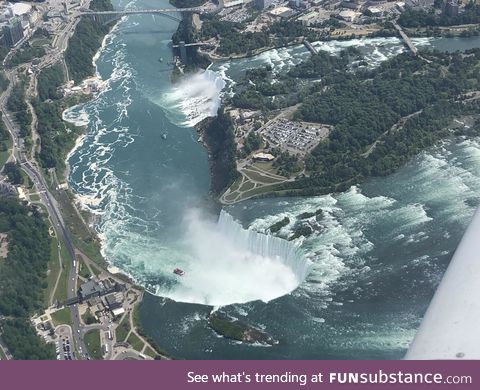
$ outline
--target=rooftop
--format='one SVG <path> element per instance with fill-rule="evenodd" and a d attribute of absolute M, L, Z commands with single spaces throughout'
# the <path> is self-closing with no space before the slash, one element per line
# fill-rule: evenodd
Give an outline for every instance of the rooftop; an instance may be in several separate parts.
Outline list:
<path fill-rule="evenodd" d="M 80 294 L 82 297 L 86 297 L 91 296 L 95 294 L 100 293 L 104 291 L 104 286 L 98 282 L 93 279 L 91 279 L 81 285 L 80 288 Z"/>

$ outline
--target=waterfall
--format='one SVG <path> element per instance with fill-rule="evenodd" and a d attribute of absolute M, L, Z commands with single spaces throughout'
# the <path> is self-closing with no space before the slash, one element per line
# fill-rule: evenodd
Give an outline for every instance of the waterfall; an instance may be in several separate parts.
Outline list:
<path fill-rule="evenodd" d="M 304 281 L 310 270 L 311 264 L 304 256 L 299 249 L 290 242 L 284 239 L 270 235 L 263 234 L 252 230 L 244 229 L 242 225 L 236 221 L 230 214 L 222 210 L 219 217 L 218 224 L 219 230 L 229 239 L 233 240 L 241 247 L 250 252 L 267 258 L 271 258 L 283 263 L 286 266 L 293 271 L 296 278 L 300 283 Z"/>
<path fill-rule="evenodd" d="M 222 306 L 259 300 L 266 302 L 290 293 L 304 281 L 310 269 L 310 263 L 292 243 L 282 239 L 245 229 L 226 212 L 222 211 L 217 223 L 210 222 L 197 212 L 193 212 L 188 218 L 188 227 L 185 239 L 185 252 L 184 262 L 179 264 L 185 271 L 185 276 L 175 277 L 175 284 L 167 288 L 160 288 L 157 294 L 171 298 L 177 301 Z"/>
<path fill-rule="evenodd" d="M 221 103 L 221 92 L 226 85 L 224 80 L 216 73 L 210 70 L 196 72 L 184 77 L 167 93 L 162 94 L 160 99 L 154 97 L 153 102 L 169 110 L 178 111 L 182 113 L 181 118 L 174 122 L 180 126 L 193 127 L 205 118 L 216 116 L 219 107 Z"/>

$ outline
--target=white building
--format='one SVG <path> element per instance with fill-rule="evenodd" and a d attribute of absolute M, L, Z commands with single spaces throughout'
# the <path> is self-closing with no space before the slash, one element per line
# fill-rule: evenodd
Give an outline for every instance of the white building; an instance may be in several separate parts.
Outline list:
<path fill-rule="evenodd" d="M 362 15 L 360 12 L 356 12 L 351 10 L 342 10 L 338 15 L 339 18 L 348 22 L 354 22 L 358 17 Z"/>

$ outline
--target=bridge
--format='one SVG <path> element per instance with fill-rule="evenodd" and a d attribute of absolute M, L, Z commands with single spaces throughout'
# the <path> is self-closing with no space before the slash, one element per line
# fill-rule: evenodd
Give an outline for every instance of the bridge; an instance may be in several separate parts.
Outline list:
<path fill-rule="evenodd" d="M 315 49 L 311 43 L 306 39 L 303 39 L 303 43 L 307 49 L 311 52 L 312 55 L 317 55 L 318 53 L 317 49 Z"/>
<path fill-rule="evenodd" d="M 211 45 L 211 43 L 209 42 L 201 42 L 187 43 L 183 43 L 183 45 L 182 42 L 178 45 L 172 45 L 173 48 L 187 47 L 202 46 L 207 45 Z"/>
<path fill-rule="evenodd" d="M 141 14 L 161 15 L 176 21 L 182 21 L 177 15 L 183 13 L 196 13 L 201 14 L 215 12 L 218 8 L 204 7 L 191 7 L 189 8 L 173 8 L 151 9 L 130 9 L 106 11 L 98 11 L 82 8 L 76 13 L 75 17 L 89 16 L 106 22 L 129 15 L 143 15 Z"/>
<path fill-rule="evenodd" d="M 212 12 L 212 8 L 202 7 L 193 7 L 189 8 L 173 8 L 151 9 L 127 9 L 123 10 L 101 11 L 96 11 L 88 9 L 82 8 L 76 15 L 77 17 L 95 15 L 120 16 L 128 15 L 147 14 L 166 14 L 189 13 L 198 13 L 200 14 Z"/>
<path fill-rule="evenodd" d="M 86 16 L 105 24 L 128 15 L 139 15 L 146 14 L 155 15 L 160 15 L 176 21 L 181 21 L 177 14 L 192 13 L 201 14 L 218 12 L 222 7 L 222 3 L 221 1 L 218 7 L 213 6 L 207 7 L 206 6 L 185 8 L 172 8 L 150 9 L 133 9 L 131 8 L 122 10 L 100 11 L 91 10 L 91 9 L 82 8 L 75 14 L 75 18 Z M 186 48 L 189 47 L 206 45 L 209 44 L 204 42 L 188 43 L 182 42 L 178 45 L 173 45 L 174 48 L 179 48 L 181 60 L 186 64 L 187 58 Z"/>
<path fill-rule="evenodd" d="M 403 30 L 398 24 L 396 21 L 392 21 L 392 23 L 395 28 L 399 33 L 401 37 L 405 44 L 415 57 L 419 51 L 407 35 Z"/>
<path fill-rule="evenodd" d="M 173 8 L 151 9 L 135 9 L 131 8 L 123 10 L 101 11 L 97 11 L 84 8 L 80 9 L 79 16 L 86 15 L 94 15 L 92 14 L 101 15 L 117 15 L 140 14 L 151 14 L 162 13 L 160 14 L 169 13 L 205 13 L 213 11 L 211 8 L 203 7 L 191 7 L 189 8 Z"/>

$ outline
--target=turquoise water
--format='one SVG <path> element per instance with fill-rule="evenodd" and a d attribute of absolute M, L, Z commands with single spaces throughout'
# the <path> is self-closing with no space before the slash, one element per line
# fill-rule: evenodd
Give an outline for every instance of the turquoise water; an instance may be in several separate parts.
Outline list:
<path fill-rule="evenodd" d="M 453 251 L 478 203 L 480 156 L 478 139 L 449 141 L 419 156 L 394 175 L 369 182 L 342 194 L 310 198 L 274 199 L 244 202 L 226 210 L 247 228 L 261 232 L 286 215 L 293 222 L 281 232 L 287 236 L 300 212 L 323 208 L 325 219 L 314 226 L 315 234 L 307 240 L 294 243 L 304 260 L 292 255 L 290 263 L 268 253 L 259 256 L 251 247 L 262 248 L 259 237 L 249 232 L 239 233 L 248 246 L 228 237 L 241 228 L 231 221 L 219 227 L 216 223 L 217 214 L 208 199 L 209 171 L 206 151 L 197 141 L 198 137 L 192 125 L 215 111 L 219 103 L 219 91 L 224 87 L 226 92 L 246 68 L 268 63 L 278 70 L 284 69 L 309 55 L 303 47 L 273 50 L 251 59 L 215 64 L 204 74 L 197 74 L 176 85 L 170 83 L 171 58 L 170 39 L 177 22 L 152 16 L 133 16 L 120 22 L 107 39 L 96 63 L 100 77 L 107 81 L 107 88 L 92 101 L 64 113 L 67 119 L 88 124 L 88 134 L 68 159 L 72 167 L 69 181 L 83 206 L 99 215 L 98 229 L 106 258 L 156 295 L 147 295 L 141 307 L 141 317 L 144 327 L 162 347 L 181 358 L 402 358 Z M 220 338 L 207 327 L 205 318 L 212 308 L 209 303 L 228 315 L 267 331 L 281 342 L 271 347 L 244 345 Z M 360 47 L 372 67 L 404 49 L 396 38 L 318 43 L 319 48 L 334 53 L 349 45 Z M 418 45 L 450 49 L 479 46 L 477 38 L 464 40 L 415 40 Z M 168 4 L 168 0 L 141 2 L 142 7 L 160 7 Z M 178 278 L 171 272 L 176 266 L 186 270 L 185 278 Z M 307 268 L 308 275 L 299 276 Z"/>

